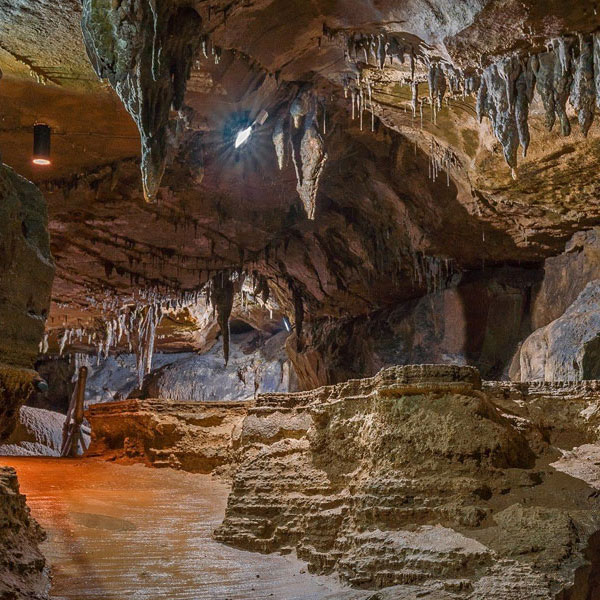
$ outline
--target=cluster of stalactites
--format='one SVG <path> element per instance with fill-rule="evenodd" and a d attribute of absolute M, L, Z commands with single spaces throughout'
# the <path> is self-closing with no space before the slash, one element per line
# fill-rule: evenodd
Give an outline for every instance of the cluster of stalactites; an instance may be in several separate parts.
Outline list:
<path fill-rule="evenodd" d="M 165 168 L 168 140 L 177 128 L 177 123 L 170 123 L 170 110 L 182 108 L 187 79 L 201 41 L 201 17 L 192 8 L 155 0 L 130 0 L 116 3 L 105 0 L 84 0 L 82 20 L 83 39 L 91 62 L 98 76 L 107 78 L 136 122 L 141 136 L 142 152 L 141 166 L 144 195 L 149 202 L 155 200 Z"/>
<path fill-rule="evenodd" d="M 223 351 L 226 366 L 229 358 L 230 342 L 229 322 L 235 294 L 239 292 L 241 309 L 248 308 L 250 304 L 256 304 L 270 311 L 273 318 L 273 306 L 277 307 L 277 303 L 272 301 L 267 277 L 255 270 L 249 271 L 240 268 L 218 272 L 199 290 L 167 294 L 154 289 L 139 290 L 134 303 L 131 299 L 123 300 L 116 296 L 99 301 L 91 297 L 87 299 L 94 307 L 106 312 L 90 327 L 65 328 L 59 339 L 59 355 L 63 354 L 67 347 L 77 342 L 97 348 L 97 364 L 112 351 L 123 345 L 136 355 L 137 370 L 140 388 L 146 375 L 150 373 L 157 329 L 164 315 L 171 313 L 175 314 L 185 309 L 193 310 L 204 298 L 208 306 L 212 306 L 223 338 Z M 304 311 L 302 296 L 297 287 L 290 285 L 295 315 L 297 334 L 301 335 Z M 48 349 L 47 333 L 40 344 L 40 353 L 46 353 Z"/>
<path fill-rule="evenodd" d="M 446 186 L 450 187 L 450 172 L 458 170 L 462 168 L 462 164 L 457 156 L 451 149 L 440 144 L 432 136 L 430 140 L 429 153 L 429 178 L 435 183 L 443 170 L 446 174 Z"/>
<path fill-rule="evenodd" d="M 59 354 L 62 355 L 66 347 L 76 342 L 83 343 L 97 348 L 97 364 L 120 344 L 126 344 L 130 352 L 136 353 L 138 381 L 141 388 L 145 376 L 151 369 L 155 340 L 155 333 L 164 313 L 163 307 L 159 303 L 125 306 L 119 314 L 99 320 L 99 325 L 93 328 L 68 328 L 64 330 L 59 342 Z"/>
<path fill-rule="evenodd" d="M 396 59 L 400 64 L 404 64 L 407 57 L 410 63 L 411 72 L 414 78 L 415 65 L 418 53 L 412 45 L 399 37 L 394 35 L 382 32 L 378 33 L 368 33 L 336 31 L 323 25 L 323 36 L 330 40 L 341 41 L 344 46 L 345 57 L 348 62 L 358 63 L 360 61 L 367 65 L 374 64 L 380 69 L 384 68 L 387 64 L 392 65 Z"/>
<path fill-rule="evenodd" d="M 448 282 L 454 273 L 454 260 L 450 258 L 426 255 L 421 252 L 416 252 L 412 254 L 413 264 L 413 270 L 412 275 L 413 281 L 420 286 L 426 286 L 428 293 L 436 293 L 441 291 L 447 287 Z"/>
<path fill-rule="evenodd" d="M 102 316 L 98 318 L 93 326 L 85 327 L 65 328 L 59 339 L 59 355 L 64 354 L 65 348 L 77 342 L 96 348 L 97 364 L 121 345 L 125 345 L 129 351 L 136 353 L 138 379 L 141 388 L 144 377 L 150 372 L 154 351 L 156 331 L 165 313 L 178 312 L 187 307 L 196 305 L 200 300 L 201 291 L 196 291 L 165 294 L 153 289 L 145 289 L 138 292 L 135 299 L 124 300 L 117 297 L 110 297 L 99 301 L 92 297 L 87 299 L 92 306 L 101 310 Z M 40 345 L 40 352 L 44 355 L 48 350 L 48 337 L 46 333 Z"/>
<path fill-rule="evenodd" d="M 228 363 L 230 350 L 230 332 L 229 323 L 236 291 L 240 293 L 242 309 L 248 304 L 248 295 L 244 290 L 244 283 L 247 279 L 251 279 L 252 296 L 256 300 L 260 299 L 265 308 L 270 297 L 270 291 L 267 278 L 254 270 L 251 274 L 241 270 L 223 271 L 215 275 L 207 284 L 207 298 L 215 313 L 222 337 L 225 367 Z"/>
<path fill-rule="evenodd" d="M 593 121 L 595 106 L 600 107 L 600 37 L 597 33 L 553 40 L 544 52 L 524 59 L 515 55 L 501 58 L 483 71 L 477 99 L 477 111 L 480 121 L 484 115 L 490 119 L 495 134 L 503 148 L 506 161 L 514 169 L 517 163 L 517 150 L 520 145 L 525 156 L 530 140 L 530 134 L 528 125 L 529 107 L 536 90 L 544 106 L 546 127 L 551 131 L 558 117 L 562 135 L 570 135 L 571 129 L 566 108 L 568 100 L 577 113 L 582 132 L 586 136 Z"/>
<path fill-rule="evenodd" d="M 430 104 L 434 123 L 445 97 L 477 94 L 477 113 L 480 120 L 485 116 L 490 119 L 494 133 L 502 146 L 507 163 L 512 168 L 516 168 L 519 145 L 525 155 L 530 142 L 529 119 L 529 106 L 536 90 L 544 106 L 546 127 L 551 130 L 558 118 L 562 135 L 569 135 L 571 130 L 566 108 L 568 100 L 577 113 L 582 132 L 586 136 L 594 118 L 595 105 L 600 108 L 600 34 L 567 36 L 550 41 L 545 52 L 525 57 L 515 54 L 499 58 L 481 72 L 468 75 L 444 61 L 436 61 L 425 51 L 388 34 L 366 34 L 335 32 L 324 27 L 324 35 L 330 39 L 343 39 L 346 59 L 358 70 L 354 81 L 347 77 L 344 83 L 345 95 L 351 98 L 353 120 L 358 115 L 362 130 L 363 110 L 370 110 L 374 121 L 371 83 L 358 66 L 360 62 L 370 66 L 373 62 L 381 69 L 397 60 L 403 64 L 408 55 L 410 62 L 410 78 L 408 82 L 412 87 L 411 105 L 414 117 L 418 112 L 423 119 L 423 100 Z M 419 97 L 419 85 L 426 82 L 415 75 L 415 68 L 418 63 L 427 69 L 428 98 Z"/>
<path fill-rule="evenodd" d="M 308 218 L 312 220 L 315 216 L 319 184 L 328 156 L 325 150 L 324 140 L 319 130 L 318 116 L 319 108 L 322 108 L 323 134 L 326 130 L 326 116 L 324 107 L 309 90 L 302 90 L 292 102 L 288 112 L 284 112 L 277 118 L 274 128 L 272 139 L 276 151 L 279 168 L 283 169 L 288 157 L 288 151 L 294 165 L 297 181 L 297 190 Z"/>

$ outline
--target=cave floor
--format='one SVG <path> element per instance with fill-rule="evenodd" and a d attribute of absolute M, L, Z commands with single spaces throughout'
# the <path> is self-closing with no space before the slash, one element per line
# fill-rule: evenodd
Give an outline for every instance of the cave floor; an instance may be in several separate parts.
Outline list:
<path fill-rule="evenodd" d="M 292 557 L 251 553 L 224 546 L 211 538 L 211 531 L 222 521 L 229 487 L 209 476 L 189 474 L 168 469 L 152 469 L 137 465 L 127 466 L 87 459 L 69 459 L 0 457 L 0 464 L 16 467 L 22 493 L 26 494 L 32 513 L 49 535 L 41 548 L 53 570 L 52 599 L 153 600 L 164 598 L 174 600 L 210 598 L 215 599 L 320 599 L 340 589 L 333 579 L 312 576 L 304 571 L 304 564 Z"/>

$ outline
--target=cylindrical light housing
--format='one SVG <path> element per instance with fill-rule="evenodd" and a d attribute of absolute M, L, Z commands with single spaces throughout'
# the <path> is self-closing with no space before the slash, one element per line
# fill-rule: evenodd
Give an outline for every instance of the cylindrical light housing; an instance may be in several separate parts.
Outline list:
<path fill-rule="evenodd" d="M 34 125 L 33 153 L 32 162 L 37 165 L 41 165 L 46 166 L 51 164 L 50 156 L 51 134 L 51 128 L 46 124 L 39 123 Z"/>

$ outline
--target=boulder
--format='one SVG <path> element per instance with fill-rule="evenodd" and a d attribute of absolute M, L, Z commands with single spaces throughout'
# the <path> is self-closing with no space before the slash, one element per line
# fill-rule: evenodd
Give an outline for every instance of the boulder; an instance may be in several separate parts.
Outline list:
<path fill-rule="evenodd" d="M 524 341 L 520 350 L 520 371 L 517 377 L 522 381 L 580 381 L 600 378 L 600 278 L 588 283 L 583 290 L 561 316 L 547 325 L 536 330 Z"/>

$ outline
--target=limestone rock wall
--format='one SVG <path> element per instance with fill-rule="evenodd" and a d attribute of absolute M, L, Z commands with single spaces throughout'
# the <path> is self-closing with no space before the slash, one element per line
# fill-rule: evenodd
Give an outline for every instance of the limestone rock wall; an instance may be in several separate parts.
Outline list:
<path fill-rule="evenodd" d="M 315 573 L 335 572 L 356 587 L 371 588 L 394 586 L 381 597 L 405 598 L 425 597 L 515 600 L 520 599 L 591 598 L 599 592 L 591 572 L 598 559 L 596 537 L 600 528 L 597 466 L 581 457 L 581 446 L 591 457 L 597 441 L 600 392 L 597 386 L 543 386 L 512 384 L 481 385 L 476 368 L 428 365 L 387 368 L 374 377 L 301 393 L 260 396 L 242 425 L 241 458 L 223 525 L 215 532 L 218 540 L 256 551 L 297 552 Z M 578 470 L 573 463 L 588 467 Z"/>
<path fill-rule="evenodd" d="M 543 280 L 533 302 L 532 311 L 532 323 L 534 330 L 542 327 L 559 318 L 576 299 L 590 281 L 600 279 L 600 228 L 596 227 L 591 229 L 575 233 L 565 246 L 564 252 L 545 260 Z"/>
<path fill-rule="evenodd" d="M 5 165 L 0 164 L 0 440 L 9 435 L 16 423 L 18 409 L 31 393 L 37 376 L 32 369 L 43 333 L 50 301 L 50 295 L 54 271 L 54 264 L 50 253 L 47 223 L 46 205 L 43 197 L 34 185 L 18 175 Z"/>
<path fill-rule="evenodd" d="M 49 581 L 44 558 L 38 548 L 38 544 L 46 537 L 36 522 L 32 517 L 25 503 L 25 497 L 19 493 L 19 487 L 14 469 L 0 466 L 0 598 L 11 600 L 44 600 L 48 598 Z"/>
<path fill-rule="evenodd" d="M 519 357 L 521 381 L 570 381 L 593 380 L 600 378 L 600 313 L 598 309 L 600 298 L 600 280 L 595 280 L 590 282 L 561 316 L 547 325 L 536 330 L 522 344 Z"/>
<path fill-rule="evenodd" d="M 502 268 L 469 275 L 456 276 L 451 288 L 435 290 L 419 299 L 400 303 L 391 308 L 354 319 L 325 320 L 307 324 L 304 347 L 298 353 L 293 337 L 288 341 L 287 349 L 298 375 L 302 390 L 344 381 L 349 378 L 371 376 L 383 367 L 400 364 L 441 363 L 476 366 L 485 379 L 499 379 L 507 377 L 512 358 L 519 344 L 531 331 L 531 299 L 542 275 L 541 270 L 533 269 Z"/>
<path fill-rule="evenodd" d="M 531 325 L 535 331 L 525 338 L 514 356 L 509 375 L 513 381 L 576 381 L 596 379 L 600 373 L 600 352 L 598 348 L 600 332 L 598 305 L 598 290 L 600 283 L 600 230 L 596 228 L 577 232 L 566 245 L 564 252 L 545 261 L 543 278 L 531 301 Z"/>
<path fill-rule="evenodd" d="M 100 456 L 104 459 L 126 462 L 142 462 L 155 467 L 170 467 L 198 473 L 228 474 L 238 459 L 237 455 L 242 423 L 247 411 L 248 403 L 240 402 L 172 403 L 162 400 L 128 400 L 90 406 L 86 414 L 92 428 L 92 437 L 87 456 Z"/>
<path fill-rule="evenodd" d="M 54 272 L 54 264 L 50 253 L 45 199 L 34 185 L 0 163 L 0 442 L 6 439 L 13 431 L 17 423 L 20 407 L 33 392 L 39 376 L 32 368 L 43 333 L 50 301 L 50 295 Z M 35 521 L 30 517 L 24 496 L 20 495 L 15 470 L 0 467 L 0 598 L 40 600 L 47 598 L 49 582 L 44 559 L 37 546 L 43 538 L 43 533 Z"/>

